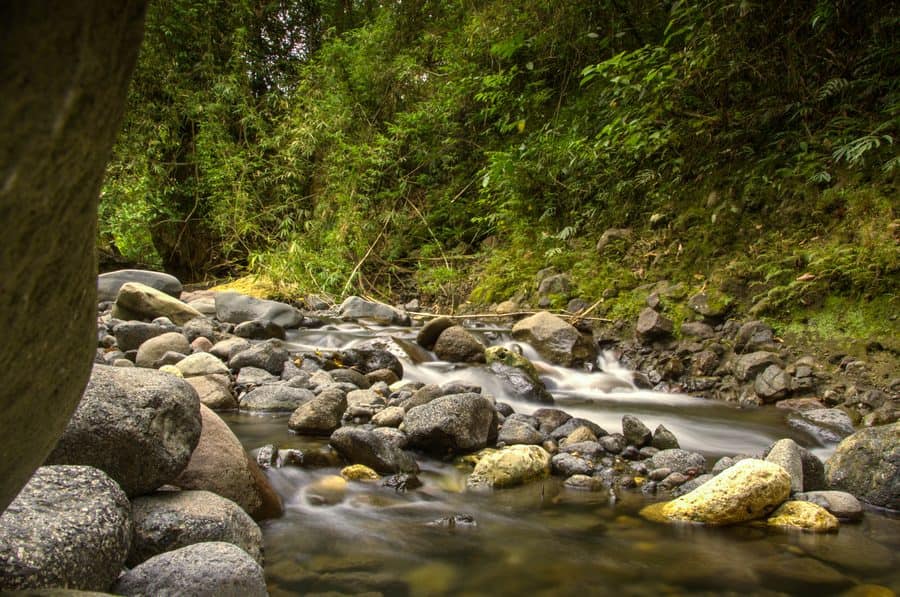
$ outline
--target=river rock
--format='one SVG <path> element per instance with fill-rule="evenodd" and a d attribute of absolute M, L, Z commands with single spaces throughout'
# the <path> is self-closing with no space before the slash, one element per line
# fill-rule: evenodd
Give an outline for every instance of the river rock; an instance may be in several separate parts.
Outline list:
<path fill-rule="evenodd" d="M 132 534 L 131 508 L 126 495 L 112 479 L 100 470 L 86 466 L 45 466 L 38 469 L 16 498 L 0 517 L 0 590 L 29 589 L 48 587 L 68 587 L 74 589 L 104 591 L 115 581 L 127 556 Z"/>
<path fill-rule="evenodd" d="M 223 335 L 216 321 L 207 317 L 197 317 L 184 324 L 182 328 L 182 332 L 188 340 L 192 343 L 200 338 L 204 338 L 214 344 L 223 339 Z"/>
<path fill-rule="evenodd" d="M 532 445 L 514 445 L 487 454 L 478 460 L 474 470 L 467 480 L 467 487 L 474 489 L 495 489 L 511 487 L 546 478 L 551 474 L 551 458 L 549 453 L 541 447 Z"/>
<path fill-rule="evenodd" d="M 182 355 L 190 354 L 191 350 L 189 342 L 181 333 L 175 332 L 168 332 L 149 339 L 142 343 L 139 348 L 136 356 L 135 363 L 138 367 L 151 368 L 159 365 L 168 352 L 179 353 Z"/>
<path fill-rule="evenodd" d="M 765 583 L 780 592 L 786 591 L 790 594 L 840 594 L 840 590 L 847 588 L 852 585 L 852 580 L 835 569 L 812 557 L 797 557 L 790 555 L 768 558 L 755 565 Z"/>
<path fill-rule="evenodd" d="M 672 321 L 655 310 L 648 307 L 641 311 L 636 324 L 635 331 L 639 339 L 645 342 L 667 338 L 672 335 L 673 327 Z"/>
<path fill-rule="evenodd" d="M 798 493 L 792 497 L 796 500 L 810 502 L 822 507 L 840 520 L 857 520 L 863 517 L 863 509 L 861 504 L 857 498 L 847 492 L 822 490 L 823 491 L 813 491 Z"/>
<path fill-rule="evenodd" d="M 207 491 L 169 491 L 136 498 L 132 503 L 132 512 L 134 524 L 134 536 L 127 562 L 128 567 L 134 567 L 154 556 L 193 544 L 211 541 L 232 543 L 245 551 L 257 562 L 262 564 L 262 534 L 260 528 L 247 513 L 232 501 Z"/>
<path fill-rule="evenodd" d="M 207 490 L 234 501 L 256 520 L 278 517 L 282 512 L 281 500 L 255 462 L 245 451 L 240 442 L 224 421 L 211 410 L 201 404 L 202 434 L 186 468 L 172 484 L 183 489 Z"/>
<path fill-rule="evenodd" d="M 360 389 L 369 389 L 372 385 L 363 374 L 353 369 L 343 368 L 328 371 L 335 383 L 350 383 Z"/>
<path fill-rule="evenodd" d="M 764 351 L 758 351 L 739 356 L 733 364 L 732 370 L 736 378 L 740 381 L 749 381 L 764 370 L 771 365 L 776 365 L 781 366 L 783 363 L 776 353 Z"/>
<path fill-rule="evenodd" d="M 560 318 L 543 310 L 516 323 L 512 330 L 513 337 L 519 340 L 527 342 L 533 346 L 539 354 L 552 363 L 568 367 L 581 362 L 592 361 L 598 356 L 593 342 L 587 339 L 574 327 Z"/>
<path fill-rule="evenodd" d="M 365 300 L 357 296 L 349 296 L 339 307 L 339 316 L 343 319 L 353 320 L 360 319 L 370 320 L 383 325 L 396 325 L 407 326 L 411 324 L 409 315 L 388 305 Z"/>
<path fill-rule="evenodd" d="M 341 427 L 332 433 L 329 442 L 341 455 L 353 464 L 362 464 L 371 468 L 380 473 L 389 473 L 408 472 L 417 473 L 419 469 L 414 457 L 397 446 L 388 436 L 360 427 Z"/>
<path fill-rule="evenodd" d="M 552 403 L 553 399 L 540 379 L 537 370 L 531 361 L 522 354 L 501 345 L 488 348 L 485 352 L 486 361 L 492 372 L 500 378 L 522 399 L 547 403 Z"/>
<path fill-rule="evenodd" d="M 771 350 L 777 346 L 774 339 L 774 333 L 771 327 L 761 321 L 754 320 L 742 324 L 735 335 L 734 344 L 734 351 L 737 353 L 748 353 L 756 351 L 760 351 Z"/>
<path fill-rule="evenodd" d="M 838 519 L 822 507 L 814 503 L 806 501 L 787 501 L 774 511 L 767 520 L 767 525 L 773 527 L 798 529 L 809 532 L 821 533 L 837 531 L 840 525 Z"/>
<path fill-rule="evenodd" d="M 302 405 L 314 399 L 315 395 L 311 390 L 293 387 L 280 383 L 263 385 L 245 394 L 240 400 L 240 406 L 241 410 L 260 412 L 294 412 Z"/>
<path fill-rule="evenodd" d="M 371 422 L 378 427 L 399 427 L 403 422 L 406 410 L 399 406 L 389 406 L 374 415 Z"/>
<path fill-rule="evenodd" d="M 363 465 L 357 464 L 344 467 L 340 473 L 341 477 L 349 481 L 377 481 L 381 479 L 380 475 L 372 469 Z"/>
<path fill-rule="evenodd" d="M 230 378 L 226 375 L 214 374 L 187 378 L 186 381 L 194 388 L 198 395 L 201 403 L 214 410 L 218 410 L 225 411 L 238 409 L 238 403 L 233 391 Z"/>
<path fill-rule="evenodd" d="M 268 597 L 263 569 L 247 552 L 232 543 L 220 542 L 205 542 L 191 545 L 158 555 L 123 573 L 112 589 L 114 593 L 128 597 L 167 595 L 186 595 L 232 597 Z"/>
<path fill-rule="evenodd" d="M 715 337 L 715 331 L 713 327 L 708 324 L 697 321 L 687 321 L 682 324 L 680 329 L 683 337 L 691 337 L 703 339 L 707 339 Z"/>
<path fill-rule="evenodd" d="M 238 387 L 245 389 L 252 389 L 260 386 L 279 383 L 282 379 L 278 376 L 274 375 L 263 369 L 257 367 L 247 366 L 241 368 L 236 377 L 235 382 Z M 286 360 L 285 366 L 291 362 Z M 297 387 L 297 386 L 291 383 L 291 387 Z M 308 387 L 304 389 L 312 389 Z"/>
<path fill-rule="evenodd" d="M 317 479 L 305 486 L 303 491 L 306 499 L 312 504 L 317 505 L 333 505 L 342 502 L 346 496 L 348 483 L 344 477 L 336 475 L 329 475 L 324 477 Z"/>
<path fill-rule="evenodd" d="M 524 444 L 540 445 L 544 441 L 545 437 L 535 426 L 527 421 L 512 415 L 504 421 L 499 430 L 497 441 L 507 445 Z"/>
<path fill-rule="evenodd" d="M 655 448 L 661 451 L 663 450 L 676 449 L 680 447 L 676 436 L 663 425 L 659 424 L 653 433 L 650 445 Z"/>
<path fill-rule="evenodd" d="M 680 449 L 666 449 L 660 451 L 651 457 L 647 465 L 649 469 L 667 468 L 674 472 L 678 472 L 686 474 L 696 473 L 698 471 L 702 473 L 706 470 L 706 460 L 701 454 Z"/>
<path fill-rule="evenodd" d="M 251 347 L 251 343 L 245 339 L 237 337 L 229 337 L 215 343 L 209 351 L 210 353 L 226 362 L 230 361 L 233 356 Z"/>
<path fill-rule="evenodd" d="M 649 507 L 648 514 L 656 509 L 667 520 L 698 522 L 710 525 L 727 525 L 764 517 L 786 500 L 790 493 L 790 477 L 781 467 L 775 464 L 755 459 L 744 459 L 693 491 L 670 502 Z"/>
<path fill-rule="evenodd" d="M 196 317 L 204 317 L 204 315 L 192 307 L 165 293 L 140 283 L 129 282 L 122 285 L 117 296 L 112 313 L 115 318 L 126 320 L 150 320 L 164 316 L 179 326 Z"/>
<path fill-rule="evenodd" d="M 97 298 L 98 302 L 114 301 L 123 285 L 130 282 L 136 282 L 155 289 L 177 299 L 179 298 L 183 289 L 183 284 L 175 277 L 167 273 L 145 270 L 126 269 L 100 274 L 97 278 Z"/>
<path fill-rule="evenodd" d="M 338 388 L 333 386 L 323 389 L 317 396 L 306 390 L 296 390 L 302 392 L 309 392 L 311 398 L 298 406 L 289 419 L 288 426 L 293 432 L 309 435 L 330 435 L 341 426 L 341 418 L 347 407 L 347 394 Z"/>
<path fill-rule="evenodd" d="M 754 380 L 754 392 L 765 402 L 772 402 L 784 397 L 791 391 L 791 376 L 780 367 L 773 364 L 765 368 Z"/>
<path fill-rule="evenodd" d="M 627 413 L 622 419 L 622 424 L 623 434 L 628 445 L 632 445 L 639 448 L 650 444 L 653 436 L 649 428 L 641 421 L 636 417 Z"/>
<path fill-rule="evenodd" d="M 121 351 L 125 352 L 137 349 L 147 340 L 175 330 L 173 328 L 157 324 L 138 321 L 128 321 L 117 324 L 112 330 L 116 340 L 116 344 Z"/>
<path fill-rule="evenodd" d="M 174 365 L 182 374 L 185 378 L 218 374 L 227 376 L 230 372 L 228 368 L 221 360 L 209 353 L 203 352 L 191 354 Z"/>
<path fill-rule="evenodd" d="M 220 321 L 237 324 L 253 320 L 267 320 L 286 329 L 296 328 L 302 323 L 303 317 L 299 310 L 285 303 L 251 297 L 235 292 L 216 292 L 215 297 L 216 318 Z"/>
<path fill-rule="evenodd" d="M 556 427 L 550 434 L 551 438 L 558 441 L 568 436 L 577 429 L 582 428 L 587 428 L 593 434 L 595 439 L 590 441 L 596 441 L 597 438 L 607 435 L 606 431 L 594 422 L 581 418 L 573 417 Z"/>
<path fill-rule="evenodd" d="M 589 426 L 579 426 L 566 436 L 563 440 L 559 442 L 560 447 L 564 447 L 571 444 L 586 442 L 597 442 L 598 438 Z"/>
<path fill-rule="evenodd" d="M 477 451 L 486 446 L 495 413 L 491 402 L 479 394 L 469 393 L 441 397 L 421 406 L 415 407 L 407 411 L 402 428 L 409 437 L 410 446 L 417 447 L 432 453 L 441 454 Z"/>
<path fill-rule="evenodd" d="M 240 323 L 236 325 L 233 331 L 234 335 L 244 338 L 254 340 L 264 340 L 273 338 L 283 340 L 286 338 L 285 328 L 269 320 L 256 319 Z"/>
<path fill-rule="evenodd" d="M 129 369 L 95 365 L 81 402 L 54 450 L 47 460 L 47 464 L 70 464 L 94 466 L 109 474 L 130 497 L 147 493 L 172 480 L 184 469 L 200 437 L 201 423 L 199 411 L 200 403 L 196 391 L 184 380 L 157 371 L 134 368 Z"/>
<path fill-rule="evenodd" d="M 452 319 L 442 316 L 431 320 L 424 325 L 422 329 L 418 332 L 416 339 L 417 343 L 428 350 L 432 350 L 442 332 L 455 325 Z"/>
<path fill-rule="evenodd" d="M 551 461 L 551 465 L 553 473 L 564 477 L 569 477 L 573 475 L 592 475 L 594 468 L 593 463 L 585 458 L 568 453 L 559 453 L 552 456 Z"/>
<path fill-rule="evenodd" d="M 396 356 L 387 350 L 379 348 L 361 348 L 357 347 L 336 352 L 331 359 L 341 364 L 339 365 L 326 362 L 326 369 L 352 368 L 365 375 L 381 369 L 388 369 L 394 372 L 399 379 L 403 379 L 403 365 Z"/>
<path fill-rule="evenodd" d="M 804 491 L 803 467 L 802 458 L 800 451 L 800 447 L 791 439 L 781 439 L 773 444 L 765 458 L 766 461 L 779 465 L 789 474 L 791 481 L 791 492 L 795 493 Z"/>
<path fill-rule="evenodd" d="M 279 340 L 269 340 L 252 346 L 233 355 L 229 361 L 229 368 L 236 370 L 249 366 L 264 369 L 274 375 L 281 375 L 285 365 L 285 361 L 289 360 L 290 356 L 288 352 Z"/>
<path fill-rule="evenodd" d="M 860 430 L 843 440 L 826 463 L 826 480 L 829 487 L 849 492 L 862 500 L 871 504 L 896 510 L 900 509 L 900 422 L 888 425 Z"/>
<path fill-rule="evenodd" d="M 535 418 L 539 423 L 538 427 L 540 431 L 548 434 L 558 428 L 572 419 L 571 415 L 559 409 L 553 408 L 539 408 L 534 411 L 531 416 Z"/>
<path fill-rule="evenodd" d="M 485 347 L 478 339 L 462 326 L 455 325 L 444 330 L 437 339 L 433 349 L 438 358 L 451 362 L 485 362 Z"/>

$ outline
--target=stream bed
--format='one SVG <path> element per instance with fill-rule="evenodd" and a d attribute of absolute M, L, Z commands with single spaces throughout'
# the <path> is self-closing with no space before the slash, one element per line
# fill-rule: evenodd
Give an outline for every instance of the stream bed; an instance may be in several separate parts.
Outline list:
<path fill-rule="evenodd" d="M 403 491 L 384 487 L 377 483 L 351 482 L 334 500 L 309 500 L 306 488 L 324 478 L 339 474 L 340 467 L 310 469 L 290 467 L 269 470 L 269 478 L 286 503 L 284 517 L 263 523 L 267 579 L 271 595 L 327 594 L 440 595 L 708 594 L 885 595 L 900 592 L 897 552 L 900 547 L 900 518 L 870 509 L 860 523 L 844 523 L 837 534 L 817 535 L 776 531 L 753 525 L 724 528 L 653 524 L 640 518 L 637 511 L 655 499 L 636 490 L 587 492 L 566 488 L 558 478 L 485 494 L 466 491 L 467 468 L 419 455 L 421 488 Z M 788 436 L 825 459 L 834 449 L 787 425 L 784 411 L 771 407 L 740 409 L 730 404 L 634 388 L 630 373 L 618 366 L 611 355 L 603 355 L 593 372 L 565 369 L 543 362 L 529 346 L 520 347 L 535 362 L 559 409 L 594 422 L 610 432 L 620 430 L 622 414 L 634 414 L 652 429 L 661 422 L 674 433 L 683 448 L 703 453 L 711 465 L 719 456 L 757 453 L 776 440 Z M 519 412 L 528 413 L 543 405 L 517 400 L 485 366 L 445 363 L 415 345 L 411 328 L 375 328 L 343 324 L 292 332 L 288 339 L 295 349 L 336 350 L 382 337 L 404 363 L 404 380 L 439 383 L 455 380 L 478 385 Z M 222 415 L 249 451 L 266 444 L 311 451 L 327 445 L 327 438 L 300 437 L 287 430 L 288 415 Z M 510 343 L 508 330 L 500 328 L 472 329 L 486 345 Z"/>

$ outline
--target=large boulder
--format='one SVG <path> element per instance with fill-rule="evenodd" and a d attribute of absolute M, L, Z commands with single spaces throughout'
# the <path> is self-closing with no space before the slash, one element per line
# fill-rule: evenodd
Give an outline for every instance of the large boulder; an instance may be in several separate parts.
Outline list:
<path fill-rule="evenodd" d="M 299 310 L 287 304 L 275 301 L 260 299 L 244 295 L 236 292 L 227 291 L 215 293 L 215 300 L 216 318 L 220 321 L 237 324 L 248 321 L 257 320 L 266 320 L 286 329 L 295 328 L 302 324 L 303 317 Z"/>
<path fill-rule="evenodd" d="M 6 364 L 0 394 L 0 455 L 0 511 L 4 510 L 52 449 L 75 409 L 89 377 L 96 344 L 96 217 L 99 192 L 114 139 L 126 104 L 127 87 L 141 40 L 146 0 L 124 0 L 113 4 L 103 0 L 76 2 L 5 2 L 0 19 L 0 117 L 0 168 L 3 172 L 0 188 L 0 219 L 5 229 L 0 261 L 4 289 L 0 294 L 0 326 L 7 341 L 0 343 L 0 362 Z"/>
<path fill-rule="evenodd" d="M 117 595 L 149 597 L 160 595 L 190 595 L 200 597 L 268 597 L 263 569 L 251 556 L 234 544 L 223 542 L 205 542 L 191 545 L 155 556 L 134 568 L 123 573 L 111 590 Z"/>
<path fill-rule="evenodd" d="M 127 556 L 132 535 L 131 509 L 127 498 L 118 485 L 100 470 L 85 466 L 46 466 L 39 469 L 0 518 L 0 589 L 21 589 L 51 587 L 67 587 L 75 589 L 104 591 L 115 581 Z"/>
<path fill-rule="evenodd" d="M 172 484 L 183 489 L 207 490 L 234 501 L 256 520 L 278 517 L 284 511 L 281 500 L 255 462 L 246 452 L 240 442 L 224 421 L 211 410 L 201 404 L 202 430 L 199 441 L 186 468 Z"/>
<path fill-rule="evenodd" d="M 345 459 L 354 464 L 361 464 L 369 467 L 380 473 L 416 473 L 419 469 L 414 457 L 395 443 L 389 435 L 360 427 L 341 427 L 332 433 L 329 442 Z"/>
<path fill-rule="evenodd" d="M 97 277 L 98 301 L 102 302 L 115 300 L 121 287 L 126 283 L 136 282 L 163 292 L 179 300 L 183 287 L 182 283 L 175 277 L 167 273 L 144 270 L 125 269 L 101 274 Z"/>
<path fill-rule="evenodd" d="M 200 437 L 201 428 L 200 403 L 196 391 L 185 381 L 177 377 L 153 370 L 95 365 L 83 398 L 56 447 L 47 459 L 47 464 L 68 464 L 93 466 L 109 474 L 130 497 L 150 492 L 174 479 L 185 468 Z"/>
<path fill-rule="evenodd" d="M 485 362 L 485 346 L 472 334 L 461 326 L 455 325 L 444 330 L 438 338 L 433 348 L 434 352 L 440 359 L 451 362 Z"/>
<path fill-rule="evenodd" d="M 411 323 L 409 315 L 388 305 L 365 300 L 357 296 L 350 296 L 339 306 L 339 314 L 342 319 L 353 320 L 359 319 L 370 320 L 383 325 L 396 325 L 407 326 Z"/>
<path fill-rule="evenodd" d="M 412 408 L 406 412 L 402 428 L 409 437 L 409 445 L 432 453 L 444 455 L 451 453 L 469 452 L 478 450 L 486 446 L 495 415 L 493 404 L 480 394 L 466 393 L 440 397 L 426 404 Z"/>
<path fill-rule="evenodd" d="M 474 470 L 467 480 L 467 487 L 475 489 L 495 489 L 511 487 L 546 478 L 551 474 L 551 455 L 540 446 L 530 445 L 515 445 L 485 454 L 478 461 Z"/>
<path fill-rule="evenodd" d="M 262 564 L 262 534 L 260 528 L 244 510 L 232 501 L 207 491 L 167 491 L 140 497 L 133 500 L 132 511 L 134 534 L 127 565 L 133 567 L 157 555 L 193 544 L 212 541 L 228 542 L 238 546 L 246 552 L 257 562 Z"/>
<path fill-rule="evenodd" d="M 849 492 L 861 500 L 874 505 L 896 510 L 900 510 L 900 421 L 892 424 L 860 430 L 843 440 L 826 463 L 826 481 L 829 487 Z"/>
<path fill-rule="evenodd" d="M 661 518 L 665 520 L 696 522 L 709 525 L 722 525 L 733 524 L 765 517 L 790 496 L 791 480 L 787 472 L 776 464 L 754 459 L 746 459 L 740 461 L 694 490 L 672 501 L 647 507 L 641 512 L 651 518 Z"/>
<path fill-rule="evenodd" d="M 151 287 L 135 282 L 129 282 L 122 285 L 117 296 L 112 313 L 114 317 L 125 320 L 155 319 L 159 317 L 166 317 L 177 325 L 182 325 L 197 317 L 205 317 L 200 311 L 163 292 Z"/>
<path fill-rule="evenodd" d="M 591 341 L 585 338 L 577 329 L 560 318 L 544 310 L 516 323 L 512 330 L 513 337 L 529 343 L 547 360 L 558 365 L 569 366 L 586 361 L 592 361 L 597 357 L 596 348 Z"/>

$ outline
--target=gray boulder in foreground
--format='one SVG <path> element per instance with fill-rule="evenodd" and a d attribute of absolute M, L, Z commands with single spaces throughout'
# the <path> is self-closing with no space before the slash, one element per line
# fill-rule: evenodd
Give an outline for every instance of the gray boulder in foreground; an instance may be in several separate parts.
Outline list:
<path fill-rule="evenodd" d="M 137 498 L 132 503 L 132 512 L 134 524 L 134 536 L 127 562 L 128 566 L 133 567 L 159 554 L 193 544 L 214 541 L 232 543 L 245 551 L 258 563 L 262 564 L 262 534 L 257 524 L 241 507 L 232 501 L 211 492 L 190 490 L 161 492 Z"/>
<path fill-rule="evenodd" d="M 123 574 L 112 589 L 114 593 L 131 597 L 141 596 L 152 597 L 164 596 L 203 597 L 264 597 L 268 595 L 262 567 L 244 551 L 231 543 L 219 542 L 206 542 L 192 545 L 158 555 Z"/>
<path fill-rule="evenodd" d="M 409 445 L 437 454 L 460 453 L 475 451 L 485 447 L 487 442 L 495 414 L 492 403 L 480 394 L 466 393 L 440 397 L 426 404 L 412 408 L 406 414 L 402 428 L 409 437 Z"/>
<path fill-rule="evenodd" d="M 81 402 L 54 450 L 47 459 L 48 464 L 88 465 L 102 470 L 115 480 L 130 497 L 148 493 L 176 478 L 187 465 L 201 434 L 200 402 L 196 391 L 182 379 L 156 370 L 95 365 Z"/>
<path fill-rule="evenodd" d="M 132 535 L 131 507 L 125 494 L 109 476 L 97 469 L 85 466 L 45 466 L 38 469 L 0 518 L 0 589 L 19 589 L 57 587 L 104 591 L 116 580 L 127 557 Z"/>
<path fill-rule="evenodd" d="M 900 421 L 889 425 L 864 429 L 853 434 L 843 440 L 826 463 L 826 481 L 829 488 L 845 491 L 870 504 L 900 511 Z"/>

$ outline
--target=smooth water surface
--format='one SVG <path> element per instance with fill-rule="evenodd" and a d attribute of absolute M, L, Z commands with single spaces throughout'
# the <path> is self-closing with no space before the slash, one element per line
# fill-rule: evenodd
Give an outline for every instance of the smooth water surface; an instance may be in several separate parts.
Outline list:
<path fill-rule="evenodd" d="M 404 492 L 365 482 L 348 483 L 346 493 L 325 503 L 309 498 L 308 486 L 339 471 L 339 467 L 309 470 L 290 467 L 269 471 L 269 478 L 285 500 L 286 516 L 263 524 L 266 547 L 266 573 L 272 595 L 321 593 L 407 595 L 646 595 L 700 593 L 836 595 L 862 584 L 877 584 L 900 592 L 896 553 L 900 545 L 900 520 L 870 511 L 860 524 L 843 524 L 839 533 L 826 536 L 779 532 L 752 526 L 712 529 L 686 525 L 668 526 L 645 522 L 636 513 L 652 500 L 635 491 L 591 493 L 565 489 L 558 479 L 486 494 L 465 491 L 467 468 L 421 456 L 421 488 Z M 607 358 L 599 360 L 596 372 L 566 370 L 541 362 L 529 347 L 522 347 L 540 368 L 560 409 L 594 421 L 609 431 L 619 431 L 622 414 L 633 413 L 652 428 L 661 422 L 676 434 L 682 446 L 710 457 L 756 452 L 782 437 L 791 437 L 825 457 L 833 447 L 816 445 L 812 439 L 786 426 L 783 412 L 773 408 L 745 410 L 703 399 L 636 390 L 628 373 Z M 485 367 L 444 364 L 419 348 L 410 359 L 404 350 L 414 337 L 409 329 L 377 329 L 346 325 L 320 330 L 301 330 L 289 338 L 296 348 L 342 349 L 381 335 L 404 361 L 405 379 L 434 383 L 458 380 L 473 383 L 525 413 L 541 406 L 516 400 Z M 281 448 L 317 449 L 328 440 L 295 436 L 287 430 L 287 416 L 240 415 L 224 417 L 249 450 L 270 442 Z M 485 344 L 510 342 L 504 329 L 483 329 L 478 332 Z"/>

